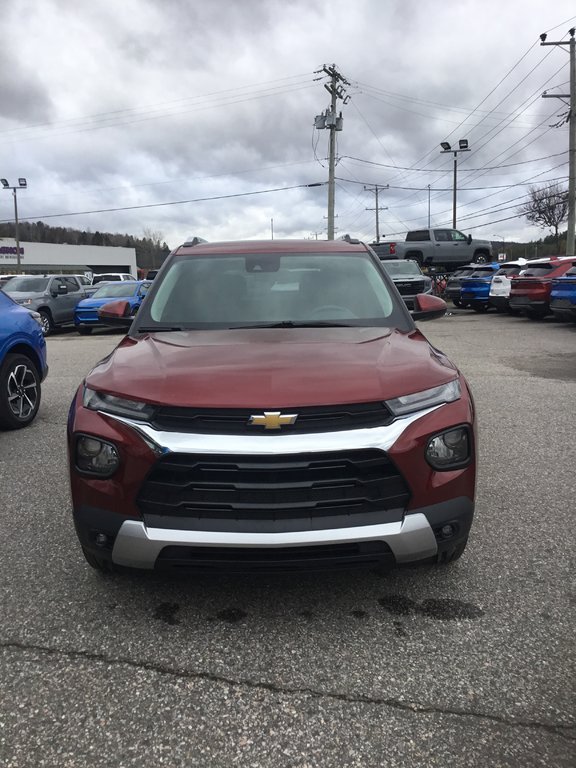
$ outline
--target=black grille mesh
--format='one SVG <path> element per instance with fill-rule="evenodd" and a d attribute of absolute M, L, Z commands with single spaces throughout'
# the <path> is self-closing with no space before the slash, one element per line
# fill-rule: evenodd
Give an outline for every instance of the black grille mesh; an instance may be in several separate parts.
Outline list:
<path fill-rule="evenodd" d="M 174 454 L 161 458 L 154 467 L 141 489 L 138 502 L 144 515 L 192 518 L 203 521 L 276 521 L 341 516 L 365 516 L 375 512 L 394 511 L 393 519 L 400 519 L 409 497 L 409 491 L 401 475 L 383 452 L 375 449 L 353 451 L 283 455 L 200 455 Z"/>

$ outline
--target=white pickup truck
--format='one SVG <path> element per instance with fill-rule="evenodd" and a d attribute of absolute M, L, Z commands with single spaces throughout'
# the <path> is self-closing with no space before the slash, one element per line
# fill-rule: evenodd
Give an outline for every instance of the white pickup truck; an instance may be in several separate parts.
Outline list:
<path fill-rule="evenodd" d="M 471 235 L 466 235 L 455 229 L 434 228 L 409 231 L 404 242 L 394 241 L 386 241 L 371 244 L 371 247 L 381 259 L 400 259 L 404 258 L 416 260 L 420 265 L 450 267 L 456 267 L 474 262 L 479 263 L 489 263 L 492 259 L 492 245 L 490 241 L 484 240 L 474 240 Z"/>

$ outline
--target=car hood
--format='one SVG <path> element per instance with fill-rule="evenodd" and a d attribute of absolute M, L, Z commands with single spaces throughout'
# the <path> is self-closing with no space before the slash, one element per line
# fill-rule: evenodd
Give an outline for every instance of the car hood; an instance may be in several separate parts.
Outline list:
<path fill-rule="evenodd" d="M 383 328 L 323 328 L 319 329 L 248 329 L 177 332 L 151 334 L 136 338 L 126 337 L 112 353 L 95 367 L 85 381 L 89 387 L 122 397 L 158 404 L 167 404 L 185 407 L 248 407 L 269 408 L 379 401 L 441 385 L 456 378 L 457 369 L 442 353 L 432 347 L 419 331 L 405 333 Z"/>
<path fill-rule="evenodd" d="M 14 301 L 19 302 L 25 300 L 31 300 L 44 298 L 47 294 L 44 292 L 22 292 L 20 291 L 10 292 L 5 289 L 4 290 Z"/>

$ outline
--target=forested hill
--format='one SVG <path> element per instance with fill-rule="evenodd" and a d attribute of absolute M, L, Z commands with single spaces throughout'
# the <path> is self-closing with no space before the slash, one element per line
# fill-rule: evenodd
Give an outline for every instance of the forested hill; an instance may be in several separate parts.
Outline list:
<path fill-rule="evenodd" d="M 149 232 L 146 237 L 139 238 L 128 234 L 110 233 L 97 231 L 93 232 L 65 227 L 47 225 L 41 221 L 35 222 L 21 221 L 19 225 L 19 238 L 21 242 L 40 242 L 58 244 L 106 246 L 115 246 L 135 248 L 138 267 L 156 267 L 160 265 L 170 250 L 159 233 Z M 13 223 L 0 224 L 0 238 L 15 238 L 15 228 Z"/>

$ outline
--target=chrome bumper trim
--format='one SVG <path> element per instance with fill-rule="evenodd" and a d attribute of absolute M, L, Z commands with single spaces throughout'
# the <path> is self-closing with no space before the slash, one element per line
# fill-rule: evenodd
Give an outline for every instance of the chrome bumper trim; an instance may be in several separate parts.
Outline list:
<path fill-rule="evenodd" d="M 103 412 L 102 414 L 131 428 L 159 455 L 170 452 L 177 453 L 256 455 L 266 455 L 289 454 L 374 448 L 387 451 L 412 423 L 443 406 L 438 405 L 395 420 L 389 425 L 378 427 L 318 433 L 265 435 L 260 433 L 252 435 L 233 435 L 186 433 L 162 431 L 157 430 L 147 423 Z"/>
<path fill-rule="evenodd" d="M 112 559 L 115 564 L 142 569 L 154 569 L 157 557 L 165 546 L 192 546 L 246 548 L 271 548 L 339 544 L 379 540 L 385 542 L 391 549 L 398 563 L 407 562 L 433 557 L 437 552 L 437 543 L 432 529 L 423 513 L 407 514 L 402 521 L 368 526 L 351 527 L 339 529 L 280 533 L 242 533 L 199 531 L 151 528 L 140 521 L 125 521 L 118 532 L 112 552 Z"/>

